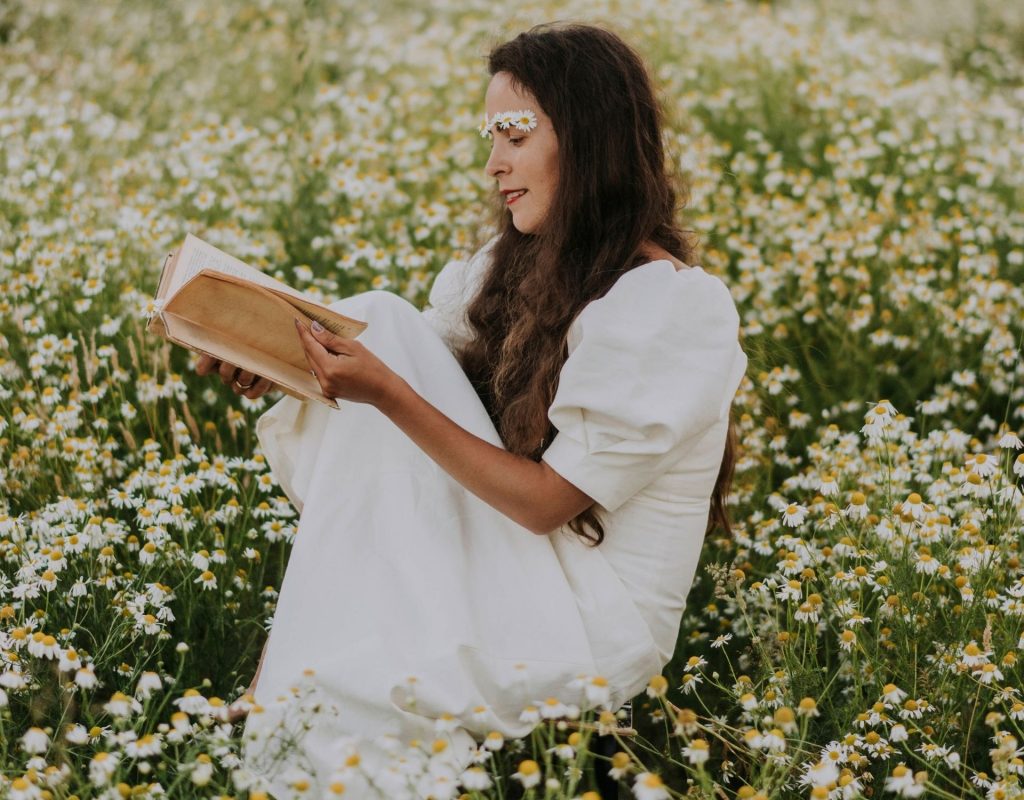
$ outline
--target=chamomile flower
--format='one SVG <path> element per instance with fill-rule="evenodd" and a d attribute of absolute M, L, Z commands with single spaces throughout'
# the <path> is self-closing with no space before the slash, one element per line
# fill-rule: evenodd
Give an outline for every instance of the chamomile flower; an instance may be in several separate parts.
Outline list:
<path fill-rule="evenodd" d="M 791 503 L 784 508 L 781 515 L 781 520 L 783 524 L 789 527 L 799 527 L 805 520 L 808 513 L 808 509 L 800 504 Z"/>
<path fill-rule="evenodd" d="M 150 671 L 145 671 L 140 677 L 136 686 L 136 697 L 140 697 L 147 700 L 155 691 L 159 691 L 164 687 L 161 679 L 157 673 Z"/>
<path fill-rule="evenodd" d="M 926 787 L 927 774 L 923 772 L 914 773 L 905 764 L 901 763 L 893 768 L 890 774 L 886 779 L 884 788 L 902 797 L 914 798 L 924 794 Z"/>
<path fill-rule="evenodd" d="M 145 758 L 158 755 L 162 749 L 162 744 L 159 738 L 153 734 L 146 734 L 133 741 L 126 743 L 124 749 L 125 754 L 132 758 Z"/>
<path fill-rule="evenodd" d="M 840 773 L 836 763 L 828 759 L 822 759 L 806 768 L 804 773 L 801 777 L 801 783 L 807 784 L 816 787 L 827 787 L 838 782 Z"/>
<path fill-rule="evenodd" d="M 460 774 L 459 779 L 462 787 L 470 791 L 484 791 L 492 787 L 492 781 L 486 770 L 478 766 L 474 766 L 467 769 Z"/>
<path fill-rule="evenodd" d="M 668 800 L 670 795 L 661 777 L 653 773 L 648 772 L 644 772 L 637 775 L 634 781 L 633 789 L 633 793 L 637 800 Z"/>
<path fill-rule="evenodd" d="M 529 705 L 524 708 L 519 717 L 519 721 L 528 724 L 538 724 L 541 718 L 541 712 L 537 705 Z"/>
<path fill-rule="evenodd" d="M 998 448 L 1015 450 L 1024 449 L 1024 443 L 1014 432 L 1007 430 L 1002 435 L 997 444 Z"/>
<path fill-rule="evenodd" d="M 95 754 L 90 761 L 89 766 L 89 777 L 90 781 L 93 785 L 98 787 L 106 784 L 117 769 L 118 765 L 118 758 L 116 753 L 102 751 Z"/>
<path fill-rule="evenodd" d="M 998 464 L 996 459 L 990 455 L 982 453 L 978 453 L 967 457 L 965 461 L 965 467 L 968 472 L 974 473 L 983 478 L 988 478 L 995 474 L 998 468 Z"/>
<path fill-rule="evenodd" d="M 690 741 L 687 746 L 683 748 L 683 754 L 691 765 L 700 765 L 704 763 L 708 760 L 710 753 L 710 747 L 708 741 L 704 739 L 698 738 Z"/>
<path fill-rule="evenodd" d="M 587 701 L 591 706 L 598 707 L 607 707 L 610 701 L 610 687 L 606 678 L 599 676 L 594 676 L 585 683 L 584 688 L 585 696 Z"/>
<path fill-rule="evenodd" d="M 126 718 L 142 711 L 142 705 L 137 701 L 120 692 L 114 692 L 110 699 L 103 707 L 105 711 L 113 717 L 118 718 Z"/>
<path fill-rule="evenodd" d="M 662 697 L 666 694 L 669 686 L 668 681 L 663 675 L 654 675 L 650 680 L 646 689 L 646 694 L 652 698 Z"/>
<path fill-rule="evenodd" d="M 510 124 L 520 131 L 527 132 L 534 130 L 537 126 L 537 118 L 534 111 L 527 109 L 514 112 L 509 120 Z"/>
<path fill-rule="evenodd" d="M 629 755 L 622 751 L 615 752 L 611 759 L 611 766 L 608 771 L 609 776 L 614 780 L 620 780 L 631 771 L 632 761 Z"/>
<path fill-rule="evenodd" d="M 979 682 L 985 685 L 989 685 L 1004 679 L 1003 674 L 996 664 L 992 663 L 985 663 L 973 673 Z"/>
<path fill-rule="evenodd" d="M 21 738 L 21 747 L 26 753 L 35 754 L 45 753 L 49 746 L 49 737 L 45 731 L 38 727 L 30 727 L 26 733 Z"/>
<path fill-rule="evenodd" d="M 82 666 L 81 660 L 76 650 L 69 648 L 61 652 L 58 663 L 58 669 L 62 672 L 74 672 Z"/>
<path fill-rule="evenodd" d="M 488 750 L 494 752 L 501 750 L 504 746 L 505 742 L 504 736 L 499 731 L 491 731 L 486 736 L 483 742 L 482 746 Z"/>
<path fill-rule="evenodd" d="M 517 770 L 511 777 L 520 782 L 524 789 L 530 789 L 538 785 L 542 778 L 541 768 L 535 760 L 527 759 L 520 762 Z"/>
<path fill-rule="evenodd" d="M 915 520 L 920 520 L 924 515 L 926 508 L 920 493 L 912 492 L 900 506 L 902 514 L 910 517 Z"/>
<path fill-rule="evenodd" d="M 90 689 L 95 688 L 98 684 L 98 679 L 96 675 L 92 664 L 87 664 L 76 671 L 74 679 L 76 685 L 83 689 Z"/>
<path fill-rule="evenodd" d="M 896 416 L 896 410 L 889 402 L 883 400 L 876 404 L 864 417 L 865 423 L 861 430 L 870 443 L 876 442 L 883 438 L 891 427 Z"/>
<path fill-rule="evenodd" d="M 217 580 L 215 574 L 209 570 L 205 570 L 200 576 L 194 579 L 193 583 L 199 584 L 203 590 L 212 590 L 217 588 Z"/>
<path fill-rule="evenodd" d="M 990 652 L 986 652 L 979 647 L 976 642 L 971 641 L 961 649 L 960 662 L 965 666 L 969 668 L 979 667 L 989 661 Z"/>

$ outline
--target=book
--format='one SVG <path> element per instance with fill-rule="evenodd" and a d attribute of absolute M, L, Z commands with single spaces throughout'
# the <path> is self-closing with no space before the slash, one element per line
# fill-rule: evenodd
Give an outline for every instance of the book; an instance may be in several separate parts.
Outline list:
<path fill-rule="evenodd" d="M 312 399 L 334 408 L 338 407 L 336 399 L 326 398 L 312 373 L 293 323 L 296 319 L 307 327 L 315 320 L 339 337 L 354 338 L 366 328 L 366 323 L 342 315 L 191 234 L 187 234 L 183 244 L 164 259 L 156 296 L 156 312 L 147 323 L 147 329 L 171 342 L 229 363 L 274 382 L 284 392 L 299 399 Z"/>

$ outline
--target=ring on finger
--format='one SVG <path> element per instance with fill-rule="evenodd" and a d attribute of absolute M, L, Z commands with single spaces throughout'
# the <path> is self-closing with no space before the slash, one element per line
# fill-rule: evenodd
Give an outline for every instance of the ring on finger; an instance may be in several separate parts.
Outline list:
<path fill-rule="evenodd" d="M 256 379 L 247 384 L 243 384 L 239 382 L 236 377 L 233 382 L 239 388 L 243 390 L 247 390 L 251 388 L 256 384 Z"/>

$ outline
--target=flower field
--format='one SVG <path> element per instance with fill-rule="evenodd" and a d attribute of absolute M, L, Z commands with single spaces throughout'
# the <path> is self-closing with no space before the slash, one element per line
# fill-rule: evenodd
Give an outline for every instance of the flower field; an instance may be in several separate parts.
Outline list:
<path fill-rule="evenodd" d="M 494 42 L 538 22 L 567 17 L 610 24 L 646 55 L 665 101 L 672 166 L 690 188 L 684 219 L 701 236 L 703 267 L 725 278 L 739 306 L 750 365 L 734 410 L 742 444 L 733 494 L 734 536 L 708 539 L 673 661 L 634 703 L 636 735 L 621 736 L 610 767 L 624 797 L 783 798 L 935 797 L 1012 798 L 1024 795 L 1024 365 L 1024 11 L 1011 2 L 798 1 L 768 5 L 690 0 L 525 0 L 507 9 L 477 0 L 376 3 L 289 0 L 153 3 L 142 0 L 0 0 L 0 799 L 267 797 L 241 756 L 242 733 L 224 711 L 248 687 L 273 611 L 298 517 L 257 449 L 252 426 L 274 396 L 250 402 L 195 374 L 193 357 L 145 332 L 163 256 L 190 232 L 326 302 L 374 287 L 423 303 L 435 272 L 488 239 L 490 182 L 482 174 L 488 146 L 477 133 L 487 78 L 483 56 Z M 383 797 L 597 798 L 591 737 L 614 726 L 595 675 L 537 701 L 535 731 L 521 742 L 490 735 L 467 770 L 446 760 L 448 721 L 438 721 L 437 741 L 395 745 L 393 766 L 368 776 L 354 741 L 326 783 L 332 796 L 363 797 L 371 779 Z M 313 797 L 311 776 L 294 775 L 294 797 Z"/>

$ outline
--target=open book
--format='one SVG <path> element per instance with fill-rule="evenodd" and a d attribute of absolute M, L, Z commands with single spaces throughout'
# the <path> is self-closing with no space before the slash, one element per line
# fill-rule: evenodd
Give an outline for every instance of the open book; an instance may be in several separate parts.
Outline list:
<path fill-rule="evenodd" d="M 310 398 L 336 408 L 337 402 L 323 395 L 319 384 L 312 374 L 293 323 L 294 318 L 308 327 L 313 319 L 338 336 L 353 338 L 366 329 L 366 323 L 343 316 L 308 298 L 299 292 L 188 233 L 179 250 L 169 254 L 164 262 L 156 296 L 158 312 L 150 319 L 147 329 L 175 343 L 230 363 L 275 382 L 284 392 L 300 399 Z"/>

